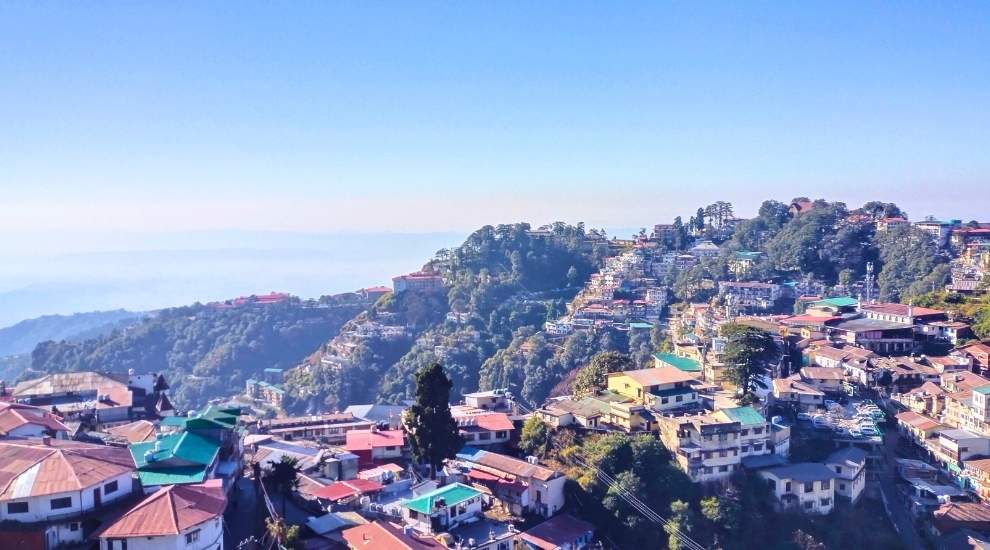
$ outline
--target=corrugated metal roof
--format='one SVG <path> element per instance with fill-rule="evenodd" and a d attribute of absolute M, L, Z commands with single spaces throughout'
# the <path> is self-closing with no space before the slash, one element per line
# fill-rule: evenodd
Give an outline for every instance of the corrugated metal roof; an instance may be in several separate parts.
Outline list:
<path fill-rule="evenodd" d="M 133 465 L 126 451 L 119 448 L 56 440 L 50 440 L 47 444 L 40 440 L 0 441 L 0 499 L 21 498 L 82 490 L 102 483 L 111 478 L 133 471 Z"/>
<path fill-rule="evenodd" d="M 160 489 L 139 503 L 99 534 L 99 538 L 122 538 L 156 536 L 177 535 L 190 528 L 223 515 L 226 505 L 226 500 L 221 484 L 213 482 L 200 485 L 171 485 Z"/>
<path fill-rule="evenodd" d="M 469 486 L 458 483 L 454 483 L 437 489 L 413 499 L 406 501 L 403 505 L 408 508 L 424 514 L 432 514 L 435 510 L 435 504 L 438 500 L 443 499 L 445 505 L 450 507 L 480 495 L 479 491 Z"/>

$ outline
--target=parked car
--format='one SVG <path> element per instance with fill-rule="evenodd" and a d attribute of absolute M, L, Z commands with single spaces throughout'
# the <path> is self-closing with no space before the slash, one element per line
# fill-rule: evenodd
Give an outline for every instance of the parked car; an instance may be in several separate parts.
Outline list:
<path fill-rule="evenodd" d="M 811 421 L 813 417 L 812 414 L 804 412 L 799 412 L 796 416 L 797 420 L 800 420 Z"/>
<path fill-rule="evenodd" d="M 848 434 L 853 437 L 862 437 L 863 433 L 860 428 L 853 427 L 848 430 Z"/>

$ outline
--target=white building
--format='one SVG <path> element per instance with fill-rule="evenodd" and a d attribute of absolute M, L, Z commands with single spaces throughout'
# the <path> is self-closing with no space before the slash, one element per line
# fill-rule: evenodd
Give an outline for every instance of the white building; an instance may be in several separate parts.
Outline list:
<path fill-rule="evenodd" d="M 853 503 L 857 502 L 865 486 L 866 480 L 866 465 L 867 453 L 862 449 L 855 447 L 846 447 L 831 454 L 825 461 L 826 466 L 834 471 L 836 476 L 834 492 L 838 496 L 848 499 Z"/>
<path fill-rule="evenodd" d="M 834 506 L 834 481 L 837 477 L 834 471 L 819 463 L 800 463 L 759 470 L 759 475 L 765 479 L 780 509 L 800 511 L 811 514 L 829 514 Z"/>
<path fill-rule="evenodd" d="M 0 465 L 3 465 L 4 475 L 0 477 L 0 521 L 37 524 L 44 523 L 47 547 L 51 548 L 61 544 L 81 543 L 85 540 L 80 518 L 83 514 L 132 495 L 134 465 L 127 449 L 45 438 L 38 440 L 16 440 L 0 441 Z"/>
<path fill-rule="evenodd" d="M 223 539 L 222 516 L 226 507 L 226 499 L 220 480 L 211 480 L 203 484 L 165 486 L 144 499 L 111 524 L 99 534 L 101 550 L 224 550 Z"/>

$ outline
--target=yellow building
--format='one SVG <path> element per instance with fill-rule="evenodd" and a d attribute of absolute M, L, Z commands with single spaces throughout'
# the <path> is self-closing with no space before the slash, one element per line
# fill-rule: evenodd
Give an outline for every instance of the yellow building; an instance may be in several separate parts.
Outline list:
<path fill-rule="evenodd" d="M 656 409 L 665 410 L 697 405 L 699 397 L 693 385 L 699 382 L 695 374 L 685 372 L 673 367 L 641 369 L 607 374 L 607 390 L 627 398 L 638 404 L 651 406 Z"/>

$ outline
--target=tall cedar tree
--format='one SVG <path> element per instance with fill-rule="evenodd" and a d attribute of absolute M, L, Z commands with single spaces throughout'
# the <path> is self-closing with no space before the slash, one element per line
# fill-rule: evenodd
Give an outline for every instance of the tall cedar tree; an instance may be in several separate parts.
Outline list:
<path fill-rule="evenodd" d="M 759 377 L 767 372 L 767 363 L 776 357 L 778 350 L 771 334 L 755 327 L 734 323 L 724 325 L 721 334 L 727 338 L 726 350 L 723 359 L 725 365 L 727 378 L 741 390 L 744 397 L 749 397 L 757 387 L 766 387 Z"/>
<path fill-rule="evenodd" d="M 440 364 L 434 363 L 420 369 L 415 375 L 416 389 L 416 401 L 410 408 L 408 419 L 413 453 L 417 461 L 430 463 L 431 471 L 431 478 L 435 478 L 436 472 L 443 464 L 444 459 L 453 458 L 464 442 L 459 434 L 457 425 L 451 414 L 449 403 L 450 391 L 453 385 Z"/>

